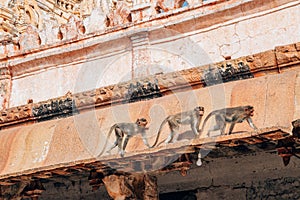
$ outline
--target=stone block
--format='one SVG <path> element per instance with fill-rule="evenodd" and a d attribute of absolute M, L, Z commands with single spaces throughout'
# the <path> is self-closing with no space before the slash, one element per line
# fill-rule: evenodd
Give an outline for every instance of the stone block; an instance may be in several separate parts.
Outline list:
<path fill-rule="evenodd" d="M 248 63 L 251 70 L 251 71 L 255 71 L 260 69 L 261 68 L 271 68 L 275 66 L 276 66 L 276 59 L 275 54 L 273 50 L 269 50 L 271 51 L 268 51 L 256 54 L 249 56 L 246 57 L 246 59 Z"/>
<path fill-rule="evenodd" d="M 278 65 L 281 65 L 286 64 L 292 62 L 300 62 L 300 52 L 297 52 L 295 43 L 290 45 L 288 45 L 277 47 L 275 49 L 276 57 Z"/>

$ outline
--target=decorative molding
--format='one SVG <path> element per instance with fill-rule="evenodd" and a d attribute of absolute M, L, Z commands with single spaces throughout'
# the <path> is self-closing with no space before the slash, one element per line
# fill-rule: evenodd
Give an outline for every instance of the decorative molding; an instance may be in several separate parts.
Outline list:
<path fill-rule="evenodd" d="M 154 82 L 150 82 L 150 81 L 146 83 L 146 86 L 138 81 L 137 80 L 136 84 L 132 83 L 129 84 L 129 87 L 127 92 L 125 95 L 125 101 L 124 99 L 123 103 L 128 103 L 145 100 L 161 97 L 162 95 L 160 91 L 160 90 L 157 78 L 156 80 L 155 78 Z"/>
<path fill-rule="evenodd" d="M 279 73 L 282 68 L 294 67 L 300 63 L 300 50 L 299 43 L 289 45 L 285 48 L 284 46 L 276 49 L 280 49 L 281 59 L 280 65 L 276 65 L 276 60 L 275 51 L 269 51 L 237 59 L 230 60 L 206 66 L 197 67 L 185 70 L 164 74 L 160 74 L 117 84 L 75 94 L 68 93 L 64 96 L 37 103 L 31 103 L 24 105 L 3 110 L 0 114 L 0 128 L 7 127 L 16 124 L 31 121 L 42 121 L 57 118 L 70 116 L 79 113 L 80 110 L 91 109 L 114 104 L 130 103 L 138 101 L 145 101 L 150 99 L 157 98 L 170 94 L 169 92 L 188 87 L 207 87 L 218 84 L 252 78 L 256 76 L 266 75 L 273 72 L 275 68 Z M 4 75 L 10 77 L 9 72 L 4 70 Z M 292 53 L 286 49 L 292 49 Z M 265 65 L 260 64 L 265 62 Z"/>
<path fill-rule="evenodd" d="M 21 50 L 33 50 L 39 48 L 40 46 L 58 43 L 62 40 L 70 40 L 85 37 L 86 34 L 99 32 L 106 33 L 120 29 L 125 26 L 131 26 L 135 23 L 139 23 L 161 17 L 156 13 L 155 9 L 161 0 L 153 2 L 137 1 L 120 1 L 102 0 L 98 5 L 94 1 L 86 0 L 80 0 L 76 1 L 70 0 L 31 0 L 27 1 L 21 0 L 10 0 L 7 8 L 0 7 L 0 15 L 3 19 L 0 25 L 0 44 L 6 46 L 14 43 L 14 48 L 9 50 L 15 53 Z M 36 33 L 40 39 L 38 46 L 33 46 L 24 44 L 20 44 L 20 38 L 27 30 L 29 25 L 37 29 Z M 61 38 L 59 30 L 67 26 L 73 26 L 73 20 L 75 17 L 78 24 L 83 24 L 79 26 L 75 26 L 76 30 L 68 31 Z M 172 15 L 174 10 L 179 10 L 175 5 L 168 8 L 168 14 Z M 193 0 L 188 3 L 202 6 L 203 3 Z M 213 0 L 214 5 L 225 2 L 224 0 Z M 191 4 L 189 9 L 193 7 Z M 75 33 L 76 37 L 73 37 Z"/>
<path fill-rule="evenodd" d="M 204 76 L 202 77 L 204 84 L 204 86 L 209 86 L 217 84 L 225 83 L 227 82 L 239 80 L 251 78 L 254 78 L 254 75 L 252 74 L 248 65 L 241 61 L 236 64 L 235 66 L 229 62 L 228 62 L 216 67 L 216 68 L 211 67 L 210 66 L 208 70 L 204 71 Z"/>
<path fill-rule="evenodd" d="M 64 97 L 66 98 L 53 99 L 46 102 L 42 102 L 34 105 L 32 108 L 32 116 L 39 121 L 50 120 L 48 119 L 59 118 L 69 116 L 71 116 L 77 113 L 78 113 L 74 102 L 72 98 L 73 97 Z"/>

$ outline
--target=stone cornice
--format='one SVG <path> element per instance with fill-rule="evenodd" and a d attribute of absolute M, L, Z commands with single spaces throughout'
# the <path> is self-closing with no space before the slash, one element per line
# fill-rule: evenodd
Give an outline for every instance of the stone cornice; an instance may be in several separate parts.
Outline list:
<path fill-rule="evenodd" d="M 118 104 L 129 103 L 137 101 L 142 101 L 167 95 L 177 90 L 190 90 L 194 88 L 206 87 L 217 84 L 222 84 L 228 82 L 268 75 L 269 74 L 279 73 L 283 70 L 288 70 L 289 68 L 296 67 L 300 64 L 300 43 L 277 47 L 273 50 L 240 58 L 239 59 L 229 60 L 211 65 L 203 66 L 166 74 L 160 74 L 141 79 L 136 79 L 131 81 L 109 86 L 74 94 L 69 93 L 64 96 L 37 103 L 30 102 L 29 104 L 2 110 L 0 117 L 0 127 L 3 128 L 17 125 L 24 122 L 32 123 L 57 118 L 66 117 L 87 110 L 96 108 L 97 109 L 108 106 Z"/>
<path fill-rule="evenodd" d="M 18 60 L 19 58 L 23 60 L 24 56 L 29 56 L 36 57 L 35 53 L 40 53 L 47 55 L 49 51 L 59 48 L 63 51 L 62 46 L 68 45 L 68 51 L 84 47 L 84 48 L 107 41 L 128 37 L 134 33 L 146 31 L 150 32 L 164 28 L 173 29 L 180 32 L 181 34 L 213 26 L 213 25 L 222 23 L 242 17 L 246 17 L 248 15 L 257 14 L 257 12 L 273 12 L 286 6 L 295 6 L 299 4 L 299 1 L 285 0 L 277 1 L 275 5 L 272 0 L 263 1 L 263 2 L 254 0 L 242 1 L 237 0 L 227 1 L 219 0 L 206 4 L 198 4 L 194 6 L 173 10 L 169 12 L 158 14 L 144 20 L 140 20 L 133 22 L 106 27 L 98 31 L 81 33 L 79 29 L 81 28 L 77 26 L 75 32 L 70 33 L 66 32 L 62 40 L 58 39 L 52 42 L 47 44 L 36 42 L 37 44 L 27 48 L 22 47 L 16 51 L 20 47 L 15 47 L 13 51 L 8 52 L 4 55 L 0 56 L 0 63 L 2 60 L 2 64 L 7 65 L 7 59 L 10 59 L 10 65 L 15 65 L 14 59 Z M 75 22 L 78 23 L 77 24 L 83 21 L 81 20 Z M 66 24 L 70 25 L 74 22 L 71 22 Z M 228 15 L 227 16 L 227 12 L 232 14 Z M 35 34 L 40 35 L 37 31 Z M 81 43 L 84 42 L 84 45 L 77 43 Z M 72 36 L 68 36 L 68 34 L 72 34 Z M 214 20 L 211 19 L 213 15 Z M 106 37 L 107 34 L 110 37 Z M 61 28 L 66 25 L 64 24 Z M 190 26 L 191 23 L 194 24 Z"/>
<path fill-rule="evenodd" d="M 69 176 L 83 173 L 84 177 L 86 172 L 90 172 L 92 169 L 96 169 L 98 172 L 121 173 L 127 174 L 132 172 L 134 173 L 138 173 L 147 171 L 149 173 L 165 173 L 171 171 L 180 170 L 185 167 L 187 171 L 191 166 L 191 160 L 188 166 L 183 165 L 177 160 L 169 165 L 159 169 L 156 168 L 155 163 L 163 157 L 167 158 L 178 157 L 183 154 L 196 154 L 198 149 L 210 150 L 215 150 L 217 151 L 221 148 L 236 147 L 242 144 L 248 145 L 249 149 L 254 148 L 257 152 L 265 150 L 255 147 L 263 142 L 271 143 L 290 137 L 290 131 L 283 127 L 271 127 L 269 128 L 260 129 L 259 132 L 250 132 L 221 136 L 196 139 L 186 142 L 179 142 L 151 149 L 141 150 L 126 154 L 126 161 L 115 156 L 102 156 L 101 159 L 97 158 L 93 158 L 82 160 L 75 160 L 72 162 L 66 163 L 62 163 L 55 165 L 45 166 L 22 171 L 15 173 L 0 175 L 0 185 L 13 185 L 21 181 L 29 181 L 33 179 L 46 179 L 50 180 L 59 177 Z M 224 157 L 228 156 L 225 151 L 220 155 L 214 153 L 210 156 Z M 234 150 L 234 155 L 245 155 L 247 152 L 242 153 Z M 118 169 L 124 169 L 118 171 L 112 167 L 116 165 Z M 147 166 L 148 161 L 154 166 Z M 272 151 L 277 150 L 274 147 Z M 131 163 L 127 161 L 131 159 Z M 232 156 L 232 151 L 230 155 Z"/>

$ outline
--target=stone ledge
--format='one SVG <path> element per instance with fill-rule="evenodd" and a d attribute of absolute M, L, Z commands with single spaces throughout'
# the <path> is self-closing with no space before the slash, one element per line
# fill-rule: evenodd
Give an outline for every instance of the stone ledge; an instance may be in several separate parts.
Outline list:
<path fill-rule="evenodd" d="M 61 163 L 49 166 L 45 166 L 38 168 L 34 168 L 27 170 L 14 173 L 0 175 L 0 185 L 13 185 L 20 181 L 28 181 L 34 179 L 49 179 L 61 176 L 70 176 L 76 174 L 80 174 L 84 175 L 92 170 L 102 171 L 113 171 L 117 170 L 121 173 L 144 172 L 152 172 L 159 173 L 176 170 L 180 170 L 187 167 L 185 162 L 180 164 L 175 162 L 182 154 L 193 154 L 198 152 L 197 149 L 213 150 L 215 149 L 230 148 L 242 145 L 247 146 L 251 149 L 259 151 L 265 151 L 264 148 L 258 148 L 254 146 L 263 142 L 271 142 L 273 148 L 268 150 L 276 151 L 274 143 L 290 136 L 290 131 L 284 127 L 270 127 L 261 129 L 257 132 L 251 132 L 237 133 L 230 135 L 220 136 L 209 138 L 203 138 L 169 144 L 149 149 L 126 153 L 124 158 L 117 156 L 103 156 L 100 158 L 93 158 L 65 163 Z M 160 168 L 160 163 L 156 163 L 163 158 L 172 160 L 173 156 L 173 162 L 171 162 L 171 166 L 164 166 Z M 222 157 L 226 157 L 226 150 L 222 156 Z M 236 152 L 237 155 L 241 153 Z"/>

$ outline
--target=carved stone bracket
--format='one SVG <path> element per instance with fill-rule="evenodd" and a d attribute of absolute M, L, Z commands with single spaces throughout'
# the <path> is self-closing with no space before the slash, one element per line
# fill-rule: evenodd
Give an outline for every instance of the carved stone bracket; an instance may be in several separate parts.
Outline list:
<path fill-rule="evenodd" d="M 209 67 L 207 71 L 205 71 L 202 78 L 205 86 L 209 86 L 226 82 L 239 80 L 243 79 L 254 78 L 253 74 L 252 74 L 248 65 L 243 62 L 238 62 L 236 66 L 235 66 L 228 62 L 228 63 L 220 65 L 220 66 L 213 67 Z"/>
<path fill-rule="evenodd" d="M 156 79 L 154 83 L 150 82 L 147 83 L 146 86 L 140 83 L 141 82 L 136 82 L 136 84 L 130 83 L 127 93 L 125 94 L 125 98 L 124 103 L 128 102 L 130 102 L 128 103 L 137 101 L 150 99 L 160 97 L 163 95 L 160 93 L 160 89 L 157 80 Z"/>
<path fill-rule="evenodd" d="M 73 99 L 69 96 L 64 97 L 66 98 L 53 99 L 46 102 L 42 102 L 38 104 L 35 104 L 32 109 L 32 113 L 33 117 L 39 120 L 45 120 L 50 119 L 56 117 L 60 117 L 73 115 L 73 114 L 78 112 L 75 105 Z"/>

